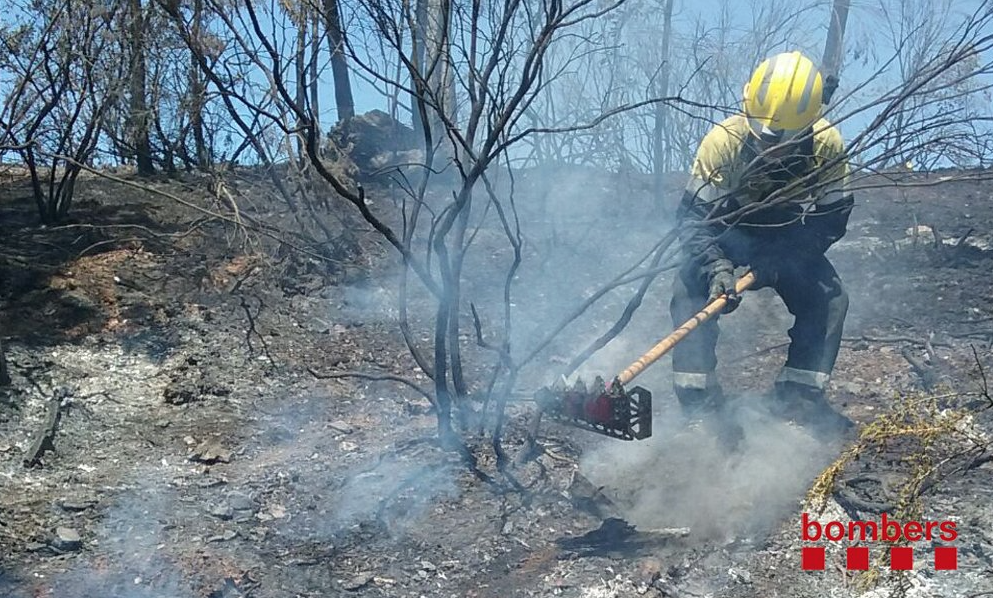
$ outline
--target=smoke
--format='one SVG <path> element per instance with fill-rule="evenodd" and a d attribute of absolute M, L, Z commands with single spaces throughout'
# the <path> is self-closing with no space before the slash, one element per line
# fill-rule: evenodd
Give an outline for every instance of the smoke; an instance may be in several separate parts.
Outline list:
<path fill-rule="evenodd" d="M 286 406 L 260 422 L 255 444 L 247 450 L 254 464 L 242 486 L 255 489 L 253 499 L 257 510 L 281 540 L 293 545 L 303 542 L 337 543 L 345 541 L 350 531 L 360 526 L 374 525 L 393 538 L 400 536 L 440 500 L 457 496 L 458 465 L 425 443 L 380 437 L 376 430 L 341 422 L 329 424 L 329 397 L 312 397 Z M 389 425 L 391 400 L 367 395 L 364 401 L 383 418 L 383 425 Z M 354 415 L 353 421 L 366 421 L 361 415 Z M 398 407 L 396 417 L 406 417 Z M 349 428 L 343 432 L 337 426 Z"/>
<path fill-rule="evenodd" d="M 12 579 L 0 568 L 0 596 L 4 596 L 12 598 L 19 598 L 20 594 L 15 593 L 14 580 Z M 0 564 L 0 567 L 4 566 Z"/>
<path fill-rule="evenodd" d="M 422 521 L 440 501 L 458 496 L 459 461 L 424 443 L 371 438 L 358 426 L 344 434 L 329 425 L 328 401 L 324 396 L 301 399 L 259 419 L 250 440 L 229 464 L 216 466 L 211 475 L 227 478 L 229 484 L 205 484 L 199 466 L 191 464 L 161 464 L 136 468 L 97 528 L 83 535 L 86 542 L 75 567 L 50 579 L 51 594 L 65 598 L 195 598 L 245 563 L 271 557 L 272 551 L 307 552 L 300 548 L 316 545 L 328 550 L 368 538 L 363 533 L 373 529 L 377 543 L 392 543 Z M 211 543 L 226 530 L 238 533 L 224 542 Z M 215 514 L 223 504 L 229 511 L 223 520 Z M 372 400 L 374 409 L 382 410 L 385 403 Z M 0 596 L 17 595 L 0 591 Z"/>
<path fill-rule="evenodd" d="M 331 309 L 334 321 L 341 323 L 383 322 L 395 322 L 399 316 L 399 312 L 396 296 L 396 286 L 392 290 L 373 282 L 361 284 L 339 286 L 335 290 L 335 295 Z"/>
<path fill-rule="evenodd" d="M 605 486 L 625 509 L 626 518 L 643 528 L 690 526 L 695 537 L 708 538 L 761 534 L 791 510 L 831 454 L 801 430 L 770 418 L 751 398 L 737 405 L 745 435 L 737 452 L 728 454 L 710 430 L 680 430 L 673 415 L 662 417 L 652 440 L 635 443 L 609 442 L 585 458 L 582 469 L 595 484 Z M 659 198 L 636 185 L 626 185 L 615 176 L 592 168 L 561 166 L 518 173 L 514 187 L 523 233 L 523 262 L 516 274 L 511 300 L 513 320 L 510 343 L 515 357 L 525 354 L 574 308 L 649 251 L 672 224 L 673 210 L 660 209 Z M 486 340 L 500 339 L 505 274 L 514 255 L 493 210 L 482 221 L 482 200 L 475 205 L 472 224 L 481 223 L 463 269 L 462 301 L 477 308 Z M 666 305 L 670 294 L 666 272 L 653 284 L 628 328 L 574 373 L 588 383 L 598 373 L 609 380 L 673 328 Z M 521 378 L 522 386 L 550 384 L 568 362 L 615 322 L 638 283 L 611 292 L 566 328 L 534 363 L 537 372 L 527 371 Z M 722 321 L 721 353 L 735 357 L 762 350 L 778 341 L 770 332 L 782 335 L 791 323 L 791 316 L 769 290 L 749 295 L 738 312 Z M 387 480 L 398 476 L 391 472 L 387 476 L 361 475 L 335 489 L 337 526 L 374 516 L 375 501 L 362 500 L 363 495 L 382 496 Z M 637 383 L 655 390 L 670 385 L 668 358 L 648 369 Z M 353 310 L 386 313 L 381 299 L 352 290 L 344 293 Z M 446 495 L 445 481 L 427 476 L 431 484 L 417 493 Z M 675 177 L 673 188 L 682 186 L 683 177 Z M 411 291 L 426 294 L 416 284 Z M 510 191 L 504 180 L 500 192 Z"/>
<path fill-rule="evenodd" d="M 581 464 L 581 470 L 597 487 L 602 485 L 623 511 L 624 517 L 641 529 L 689 526 L 692 538 L 699 541 L 722 541 L 761 536 L 771 531 L 781 519 L 793 512 L 811 482 L 833 457 L 830 449 L 801 429 L 772 417 L 762 408 L 758 397 L 744 397 L 731 406 L 736 415 L 735 420 L 743 427 L 744 437 L 736 450 L 730 451 L 722 446 L 720 434 L 715 426 L 683 428 L 676 413 L 664 414 L 662 425 L 657 426 L 652 438 L 639 443 L 606 443 L 588 454 Z"/>
<path fill-rule="evenodd" d="M 454 498 L 457 494 L 454 469 L 444 464 L 420 464 L 412 461 L 395 458 L 380 463 L 376 469 L 349 477 L 330 502 L 330 512 L 334 514 L 331 522 L 332 528 L 346 529 L 360 522 L 379 521 L 393 537 L 402 533 L 432 506 L 440 500 Z"/>
<path fill-rule="evenodd" d="M 167 531 L 174 519 L 183 517 L 185 509 L 173 490 L 167 486 L 153 481 L 164 479 L 176 472 L 152 470 L 138 476 L 139 480 L 126 496 L 109 509 L 103 526 L 96 534 L 99 546 L 99 555 L 54 579 L 52 583 L 53 595 L 65 598 L 91 598 L 95 596 L 110 598 L 192 598 L 196 595 L 171 549 L 176 543 L 169 539 Z"/>

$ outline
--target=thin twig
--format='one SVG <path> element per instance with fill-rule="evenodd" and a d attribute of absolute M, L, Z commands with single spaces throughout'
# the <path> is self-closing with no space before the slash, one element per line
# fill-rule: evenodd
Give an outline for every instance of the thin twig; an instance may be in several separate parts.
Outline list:
<path fill-rule="evenodd" d="M 988 382 L 985 370 L 982 364 L 977 351 L 974 345 L 970 344 L 971 349 L 979 372 L 982 383 L 982 394 L 989 404 L 990 407 L 993 407 L 993 399 L 989 392 Z"/>
<path fill-rule="evenodd" d="M 263 352 L 273 367 L 277 365 L 271 354 L 268 346 L 263 335 L 256 329 L 255 319 L 248 304 L 244 295 L 239 295 L 240 304 L 244 311 L 248 320 L 248 327 L 246 330 L 246 340 L 250 353 L 254 353 L 254 348 L 252 344 L 251 338 L 253 334 L 258 338 L 262 346 Z M 259 309 L 259 314 L 264 304 L 259 300 L 260 304 Z"/>
<path fill-rule="evenodd" d="M 751 358 L 766 354 L 781 348 L 789 346 L 791 342 L 787 341 L 772 345 L 746 354 L 734 358 L 728 361 L 729 364 L 733 364 L 741 362 Z"/>
<path fill-rule="evenodd" d="M 970 228 L 960 236 L 954 245 L 954 248 L 957 249 L 961 248 L 963 244 L 967 239 L 974 231 L 974 228 Z"/>
<path fill-rule="evenodd" d="M 925 341 L 911 337 L 902 336 L 882 337 L 878 337 L 865 334 L 859 336 L 849 336 L 841 338 L 845 342 L 862 342 L 886 344 L 906 343 L 921 346 L 925 346 Z M 949 348 L 952 346 L 947 343 L 929 341 L 933 347 L 942 347 Z"/>
<path fill-rule="evenodd" d="M 344 371 L 321 373 L 308 366 L 307 370 L 311 375 L 318 379 L 332 379 L 355 378 L 373 381 L 391 381 L 403 384 L 414 390 L 429 400 L 435 406 L 435 401 L 432 395 L 420 386 L 408 379 L 398 375 L 390 374 L 376 374 L 353 371 Z"/>

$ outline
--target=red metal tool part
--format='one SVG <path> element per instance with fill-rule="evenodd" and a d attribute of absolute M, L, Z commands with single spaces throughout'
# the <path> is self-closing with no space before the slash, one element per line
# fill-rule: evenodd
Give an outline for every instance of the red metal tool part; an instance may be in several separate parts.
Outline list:
<path fill-rule="evenodd" d="M 658 343 L 622 372 L 607 386 L 601 377 L 597 377 L 591 387 L 578 380 L 572 386 L 568 386 L 561 382 L 553 386 L 540 389 L 536 394 L 536 399 L 542 412 L 557 420 L 615 438 L 626 440 L 650 438 L 652 431 L 652 394 L 644 387 L 624 388 L 639 374 L 667 353 L 687 335 L 700 325 L 722 311 L 727 303 L 727 296 L 720 296 Z M 753 286 L 756 279 L 752 272 L 747 272 L 736 284 L 735 291 L 740 294 Z"/>

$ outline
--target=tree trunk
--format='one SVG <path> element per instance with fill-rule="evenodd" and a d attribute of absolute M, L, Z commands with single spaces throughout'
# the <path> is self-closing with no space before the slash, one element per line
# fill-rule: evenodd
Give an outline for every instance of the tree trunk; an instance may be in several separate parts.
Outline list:
<path fill-rule="evenodd" d="M 196 57 L 191 51 L 190 58 L 190 122 L 193 133 L 196 153 L 196 161 L 199 168 L 205 170 L 209 168 L 212 161 L 212 157 L 206 143 L 203 119 L 203 111 L 205 100 L 205 87 Z M 195 0 L 192 27 L 193 38 L 200 41 L 203 9 L 203 0 Z"/>
<path fill-rule="evenodd" d="M 432 99 L 436 105 L 431 111 L 430 123 L 433 141 L 437 144 L 443 139 L 445 132 L 445 120 L 454 121 L 455 115 L 454 79 L 451 66 L 450 47 L 451 0 L 426 0 L 425 38 L 426 59 L 423 68 L 427 71 L 429 87 Z"/>
<path fill-rule="evenodd" d="M 419 139 L 429 139 L 428 131 L 421 109 L 424 95 L 419 88 L 427 84 L 422 79 L 426 70 L 426 28 L 428 8 L 428 0 L 414 0 L 415 4 L 414 27 L 412 34 L 412 47 L 411 60 L 414 80 L 411 85 L 411 100 L 412 126 Z"/>
<path fill-rule="evenodd" d="M 338 122 L 354 117 L 354 103 L 345 53 L 339 8 L 337 0 L 324 0 L 324 9 L 330 49 L 332 73 Z"/>
<path fill-rule="evenodd" d="M 308 78 L 310 98 L 310 112 L 312 116 L 314 126 L 318 128 L 318 134 L 320 137 L 319 65 L 320 45 L 321 38 L 320 33 L 320 16 L 317 11 L 314 11 L 311 24 L 312 28 L 310 53 L 310 57 L 308 67 Z"/>
<path fill-rule="evenodd" d="M 388 96 L 388 112 L 394 122 L 399 122 L 400 116 L 400 101 L 401 91 L 400 86 L 392 86 Z M 404 65 L 402 60 L 397 60 L 393 74 L 394 81 L 402 81 Z M 402 47 L 404 43 L 403 29 L 398 29 L 398 44 Z"/>
<path fill-rule="evenodd" d="M 306 87 L 307 67 L 306 55 L 308 22 L 306 16 L 303 12 L 307 9 L 304 4 L 300 7 L 301 13 L 297 22 L 297 32 L 295 62 L 295 73 L 296 85 L 294 102 L 303 110 L 307 112 L 307 91 Z M 302 133 L 297 133 L 297 148 L 300 164 L 305 158 L 306 151 L 304 139 Z M 303 131 L 305 124 L 302 119 L 298 117 L 296 123 L 298 131 Z"/>
<path fill-rule="evenodd" d="M 668 169 L 668 162 L 666 158 L 668 152 L 667 141 L 668 126 L 666 105 L 657 102 L 654 111 L 653 149 L 653 180 L 655 197 L 661 202 L 663 197 L 664 174 Z M 659 78 L 657 97 L 664 97 L 668 95 L 670 68 L 669 50 L 671 35 L 671 24 L 674 0 L 664 0 L 664 17 L 661 42 L 662 62 Z"/>
<path fill-rule="evenodd" d="M 850 0 L 834 0 L 821 68 L 823 76 L 833 75 L 838 76 L 843 55 L 843 40 L 849 8 Z"/>
<path fill-rule="evenodd" d="M 146 96 L 146 77 L 144 21 L 141 0 L 130 0 L 131 13 L 130 18 L 131 69 L 130 78 L 130 98 L 131 140 L 136 161 L 138 174 L 144 176 L 154 174 L 154 165 L 152 161 L 149 126 L 149 115 Z"/>

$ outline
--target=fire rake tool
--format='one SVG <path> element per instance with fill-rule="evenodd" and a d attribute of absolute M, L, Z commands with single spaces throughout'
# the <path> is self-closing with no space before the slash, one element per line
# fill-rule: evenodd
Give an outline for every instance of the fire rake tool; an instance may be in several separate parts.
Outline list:
<path fill-rule="evenodd" d="M 702 323 L 721 312 L 727 304 L 727 295 L 722 295 L 711 302 L 695 315 L 659 342 L 622 372 L 607 386 L 603 378 L 598 375 L 589 389 L 582 380 L 577 380 L 570 388 L 561 381 L 552 386 L 539 389 L 535 396 L 540 412 L 558 421 L 622 440 L 631 440 L 649 438 L 652 432 L 652 394 L 640 385 L 630 389 L 625 389 L 644 369 L 653 364 Z M 735 289 L 739 295 L 753 286 L 756 280 L 754 273 L 748 272 L 736 282 Z"/>

